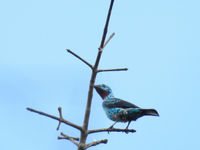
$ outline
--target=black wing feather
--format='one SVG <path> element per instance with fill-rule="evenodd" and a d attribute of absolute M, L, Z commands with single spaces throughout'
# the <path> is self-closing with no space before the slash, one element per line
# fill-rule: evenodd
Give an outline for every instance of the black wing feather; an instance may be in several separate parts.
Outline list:
<path fill-rule="evenodd" d="M 119 98 L 114 98 L 109 100 L 105 103 L 104 102 L 104 106 L 111 108 L 116 108 L 114 107 L 121 108 L 141 108 L 131 103 L 124 100 L 118 99 Z"/>

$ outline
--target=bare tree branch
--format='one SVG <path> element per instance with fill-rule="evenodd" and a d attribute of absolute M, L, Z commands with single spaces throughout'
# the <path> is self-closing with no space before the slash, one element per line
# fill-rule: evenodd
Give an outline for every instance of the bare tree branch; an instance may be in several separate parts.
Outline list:
<path fill-rule="evenodd" d="M 104 48 L 113 37 L 115 35 L 114 31 L 110 36 L 105 43 L 103 47 Z"/>
<path fill-rule="evenodd" d="M 67 135 L 62 132 L 60 133 L 62 136 L 63 137 L 59 136 L 58 139 L 67 139 L 71 138 L 75 140 L 75 141 L 79 141 L 79 138 L 77 137 L 71 137 Z"/>
<path fill-rule="evenodd" d="M 87 65 L 93 70 L 93 66 L 85 60 L 78 55 L 73 52 L 69 49 L 65 49 L 68 50 L 66 51 L 70 53 L 79 59 Z"/>
<path fill-rule="evenodd" d="M 88 134 L 102 132 L 123 132 L 128 133 L 129 132 L 133 133 L 137 131 L 133 129 L 125 129 L 111 128 L 104 128 L 100 129 L 88 130 Z"/>
<path fill-rule="evenodd" d="M 28 108 L 26 109 L 32 112 L 34 112 L 47 117 L 54 119 L 66 124 L 79 130 L 82 131 L 82 127 L 73 123 L 62 118 L 57 117 L 53 115 L 48 114 L 44 112 L 39 111 L 31 108 Z"/>
<path fill-rule="evenodd" d="M 116 69 L 101 69 L 97 70 L 98 74 L 99 72 L 103 72 L 116 71 L 127 71 L 129 69 L 127 68 L 120 68 Z"/>
<path fill-rule="evenodd" d="M 78 138 L 71 137 L 61 132 L 61 135 L 64 137 L 58 137 L 58 139 L 66 139 L 70 141 L 76 145 L 78 148 L 79 146 L 79 144 L 75 141 L 78 141 L 80 139 Z"/>
<path fill-rule="evenodd" d="M 90 147 L 95 146 L 99 144 L 103 144 L 101 143 L 105 144 L 109 141 L 106 139 L 102 139 L 104 140 L 94 141 L 88 144 L 86 144 L 84 148 L 86 149 Z"/>
<path fill-rule="evenodd" d="M 107 16 L 106 22 L 105 24 L 102 38 L 98 53 L 96 59 L 95 64 L 94 64 L 92 73 L 89 86 L 88 97 L 86 107 L 84 118 L 83 125 L 83 130 L 81 132 L 81 136 L 78 150 L 84 150 L 84 148 L 80 145 L 84 145 L 86 142 L 87 137 L 88 133 L 87 133 L 89 121 L 90 114 L 91 110 L 91 106 L 93 94 L 93 89 L 97 73 L 97 71 L 100 60 L 102 53 L 102 49 L 103 49 L 106 37 L 109 23 L 110 18 L 113 6 L 114 0 L 111 0 Z"/>

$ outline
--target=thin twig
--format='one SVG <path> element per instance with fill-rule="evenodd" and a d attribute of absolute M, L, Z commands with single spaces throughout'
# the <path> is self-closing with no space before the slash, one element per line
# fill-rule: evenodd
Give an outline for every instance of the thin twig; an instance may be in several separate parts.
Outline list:
<path fill-rule="evenodd" d="M 127 68 L 120 68 L 116 69 L 101 69 L 97 70 L 98 74 L 99 72 L 103 72 L 116 71 L 127 71 L 129 69 Z"/>
<path fill-rule="evenodd" d="M 100 49 L 103 49 L 106 37 L 108 29 L 108 27 L 109 23 L 112 10 L 114 2 L 114 0 L 111 0 L 109 10 L 107 15 L 106 24 L 105 25 L 103 34 L 100 46 Z"/>
<path fill-rule="evenodd" d="M 93 70 L 93 66 L 85 60 L 78 55 L 73 52 L 69 49 L 65 49 L 68 50 L 66 51 L 70 53 L 79 59 L 87 65 Z"/>
<path fill-rule="evenodd" d="M 77 137 L 72 137 L 68 136 L 65 134 L 61 132 L 60 134 L 63 136 L 61 137 L 62 136 L 58 136 L 58 139 L 67 139 L 67 141 L 70 137 L 71 138 L 76 141 L 79 141 L 79 138 Z"/>
<path fill-rule="evenodd" d="M 88 144 L 86 144 L 84 148 L 86 149 L 90 147 L 95 146 L 99 144 L 103 144 L 101 143 L 105 144 L 109 141 L 106 139 L 102 139 L 104 140 L 94 141 Z"/>
<path fill-rule="evenodd" d="M 59 123 L 57 129 L 58 130 L 59 130 L 61 123 L 62 119 L 63 121 L 62 112 L 62 108 L 60 107 L 58 107 L 58 109 L 60 117 Z"/>
<path fill-rule="evenodd" d="M 76 145 L 78 148 L 79 146 L 79 144 L 74 140 L 77 140 L 73 137 L 71 137 L 65 134 L 61 133 L 61 135 L 64 137 L 58 137 L 58 139 L 66 139 L 70 141 Z"/>
<path fill-rule="evenodd" d="M 34 112 L 47 117 L 60 121 L 63 123 L 64 123 L 81 131 L 82 131 L 82 127 L 73 123 L 62 118 L 61 120 L 60 118 L 53 115 L 48 114 L 44 112 L 39 111 L 31 108 L 28 108 L 26 109 L 32 112 Z"/>
<path fill-rule="evenodd" d="M 68 140 L 68 138 L 64 137 L 58 136 L 59 141 L 60 139 L 64 139 Z M 70 137 L 72 138 L 76 141 L 79 141 L 79 138 L 77 137 Z"/>
<path fill-rule="evenodd" d="M 115 35 L 114 31 L 110 36 L 105 43 L 103 47 L 104 48 L 113 37 Z"/>
<path fill-rule="evenodd" d="M 125 129 L 111 128 L 112 129 L 108 128 L 104 128 L 100 129 L 88 130 L 88 134 L 102 132 L 123 132 L 128 133 L 129 132 L 133 133 L 137 131 L 133 129 Z"/>

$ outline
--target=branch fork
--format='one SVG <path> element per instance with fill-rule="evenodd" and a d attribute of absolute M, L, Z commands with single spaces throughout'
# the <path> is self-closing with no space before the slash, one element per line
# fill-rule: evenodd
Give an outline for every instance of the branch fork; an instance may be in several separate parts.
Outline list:
<path fill-rule="evenodd" d="M 62 108 L 60 107 L 58 107 L 59 115 L 60 115 L 59 122 L 57 129 L 58 130 L 59 130 L 61 123 L 63 120 L 62 112 Z"/>
<path fill-rule="evenodd" d="M 78 147 L 84 149 L 86 149 L 90 147 L 95 146 L 102 143 L 106 144 L 108 141 L 109 140 L 105 139 L 97 141 L 96 140 L 90 143 L 86 144 L 80 144 L 76 141 L 79 141 L 79 138 L 75 137 L 71 137 L 61 132 L 61 134 L 60 132 L 61 136 L 58 136 L 59 141 L 60 139 L 64 139 L 68 140 L 74 144 Z"/>
<path fill-rule="evenodd" d="M 62 108 L 60 107 L 58 107 L 59 112 L 60 116 L 60 117 L 55 116 L 44 112 L 33 109 L 28 107 L 27 110 L 32 112 L 37 113 L 39 114 L 53 119 L 59 121 L 59 123 L 57 129 L 58 130 L 60 126 L 61 122 L 62 123 L 66 124 L 74 128 L 80 130 L 78 131 L 82 131 L 82 127 L 76 124 L 64 119 L 62 116 Z"/>
<path fill-rule="evenodd" d="M 79 143 L 75 141 L 79 141 L 79 138 L 73 137 L 71 137 L 61 132 L 61 136 L 62 134 L 61 138 L 59 135 L 58 139 L 65 139 L 70 141 L 78 147 L 79 147 Z"/>

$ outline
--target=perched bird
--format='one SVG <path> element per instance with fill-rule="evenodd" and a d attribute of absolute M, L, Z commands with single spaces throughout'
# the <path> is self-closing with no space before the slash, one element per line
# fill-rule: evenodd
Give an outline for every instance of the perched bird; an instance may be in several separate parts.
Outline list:
<path fill-rule="evenodd" d="M 102 85 L 95 85 L 94 87 L 99 95 L 101 96 L 104 101 L 103 101 L 102 105 L 105 112 L 108 118 L 116 122 L 109 127 L 112 128 L 118 122 L 128 122 L 128 124 L 126 128 L 125 129 L 127 130 L 131 122 L 131 121 L 135 121 L 139 118 L 146 115 L 155 116 L 159 116 L 158 112 L 154 109 L 144 109 L 137 106 L 129 102 L 122 100 L 118 98 L 115 98 L 112 92 L 111 88 L 104 84 L 100 84 Z"/>

